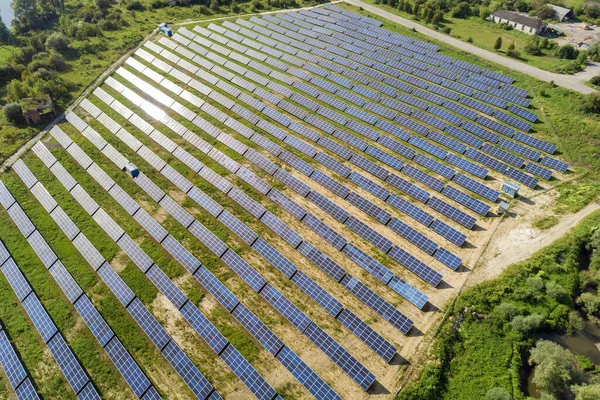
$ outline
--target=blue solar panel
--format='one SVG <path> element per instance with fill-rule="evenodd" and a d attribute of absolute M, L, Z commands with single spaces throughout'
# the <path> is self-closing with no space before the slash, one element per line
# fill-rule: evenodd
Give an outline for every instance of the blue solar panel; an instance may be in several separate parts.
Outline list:
<path fill-rule="evenodd" d="M 348 212 L 333 201 L 315 191 L 313 191 L 306 197 L 310 200 L 320 208 L 322 209 L 332 216 L 337 220 L 342 223 L 348 218 L 349 214 Z"/>
<path fill-rule="evenodd" d="M 86 295 L 80 297 L 74 305 L 80 315 L 96 338 L 103 347 L 114 337 L 114 333 L 91 302 Z"/>
<path fill-rule="evenodd" d="M 434 255 L 434 257 L 447 266 L 453 270 L 457 270 L 460 265 L 461 265 L 462 261 L 460 258 L 445 249 L 440 247 Z"/>
<path fill-rule="evenodd" d="M 292 374 L 315 398 L 319 400 L 334 399 L 341 399 L 327 384 L 290 349 L 286 345 L 276 357 Z"/>
<path fill-rule="evenodd" d="M 549 157 L 544 157 L 541 162 L 541 164 L 560 172 L 564 173 L 568 170 L 569 164 L 566 163 L 556 159 Z"/>
<path fill-rule="evenodd" d="M 499 140 L 499 136 L 475 124 L 468 121 L 466 121 L 460 126 L 464 129 L 492 143 L 497 143 Z M 481 146 L 476 146 L 473 144 L 471 144 L 475 147 L 480 148 Z"/>
<path fill-rule="evenodd" d="M 307 337 L 328 356 L 358 384 L 359 384 L 366 392 L 376 379 L 374 375 L 341 346 L 331 337 L 315 324 L 310 324 L 304 332 Z"/>
<path fill-rule="evenodd" d="M 433 216 L 416 206 L 409 202 L 394 194 L 388 198 L 387 202 L 410 217 L 424 225 L 429 226 L 433 220 Z"/>
<path fill-rule="evenodd" d="M 396 218 L 392 218 L 388 225 L 391 229 L 427 253 L 431 255 L 435 250 L 439 246 L 435 242 L 428 238 L 424 235 L 400 220 Z"/>
<path fill-rule="evenodd" d="M 298 250 L 306 257 L 316 265 L 328 275 L 332 277 L 337 283 L 342 279 L 346 272 L 346 271 L 327 256 L 322 252 L 310 243 L 305 241 L 299 246 Z"/>
<path fill-rule="evenodd" d="M 403 314 L 357 279 L 351 275 L 347 274 L 340 283 L 366 305 L 391 324 L 406 335 L 413 326 L 413 322 Z"/>
<path fill-rule="evenodd" d="M 308 214 L 303 218 L 302 222 L 309 227 L 314 231 L 320 236 L 332 245 L 339 250 L 346 244 L 347 240 L 332 228 L 312 214 Z"/>
<path fill-rule="evenodd" d="M 396 175 L 392 174 L 388 179 L 387 182 L 397 188 L 410 195 L 416 199 L 424 203 L 428 200 L 430 196 L 428 192 Z"/>
<path fill-rule="evenodd" d="M 54 358 L 65 376 L 69 384 L 75 392 L 78 392 L 87 385 L 89 381 L 88 377 L 61 334 L 60 333 L 55 335 L 47 345 Z"/>
<path fill-rule="evenodd" d="M 377 354 L 387 362 L 390 362 L 397 352 L 397 349 L 369 326 L 349 310 L 344 309 L 338 317 L 338 320 L 347 328 L 357 336 L 373 350 Z"/>
<path fill-rule="evenodd" d="M 465 154 L 465 156 L 470 158 L 495 170 L 503 174 L 505 174 L 508 167 L 507 165 L 493 158 L 473 149 L 469 148 Z"/>
<path fill-rule="evenodd" d="M 490 155 L 518 168 L 522 167 L 525 161 L 521 158 L 514 155 L 506 151 L 486 143 L 481 149 L 484 152 Z"/>
<path fill-rule="evenodd" d="M 198 398 L 205 398 L 210 394 L 213 389 L 213 387 L 188 357 L 174 341 L 172 341 L 161 351 L 165 357 L 183 379 Z"/>
<path fill-rule="evenodd" d="M 224 262 L 258 293 L 266 283 L 266 280 L 253 268 L 235 252 L 230 249 L 221 256 L 221 260 Z"/>
<path fill-rule="evenodd" d="M 402 172 L 406 175 L 437 191 L 441 191 L 445 184 L 440 180 L 408 164 L 403 168 Z"/>
<path fill-rule="evenodd" d="M 541 153 L 538 152 L 515 142 L 502 138 L 497 144 L 501 146 L 518 154 L 520 154 L 532 160 L 537 162 L 541 157 Z"/>
<path fill-rule="evenodd" d="M 391 241 L 369 226 L 361 221 L 352 216 L 345 223 L 349 228 L 384 252 L 386 254 L 393 245 Z"/>
<path fill-rule="evenodd" d="M 240 303 L 233 312 L 232 314 L 248 332 L 272 354 L 274 355 L 278 353 L 284 345 L 280 338 L 279 338 L 257 317 L 243 304 Z"/>
<path fill-rule="evenodd" d="M 556 146 L 536 138 L 529 135 L 518 132 L 514 135 L 514 139 L 520 142 L 541 150 L 549 154 L 554 154 L 557 148 Z"/>
<path fill-rule="evenodd" d="M 463 170 L 472 174 L 473 175 L 484 180 L 488 173 L 488 170 L 463 158 L 456 156 L 453 154 L 449 154 L 445 161 Z"/>
<path fill-rule="evenodd" d="M 414 150 L 394 140 L 387 137 L 382 136 L 378 141 L 381 145 L 409 159 L 412 159 L 416 153 Z"/>
<path fill-rule="evenodd" d="M 453 186 L 448 185 L 443 189 L 442 193 L 448 197 L 454 200 L 460 204 L 474 211 L 483 216 L 486 216 L 490 209 L 490 206 L 472 197 L 453 187 Z"/>
<path fill-rule="evenodd" d="M 484 142 L 480 139 L 468 133 L 462 129 L 453 126 L 449 126 L 445 128 L 445 132 L 455 137 L 465 143 L 474 147 L 478 149 L 482 146 Z M 462 123 L 467 125 L 467 122 Z M 465 152 L 463 151 L 461 154 Z"/>
<path fill-rule="evenodd" d="M 30 379 L 26 379 L 15 391 L 16 397 L 20 400 L 35 400 L 40 399 L 38 395 L 35 391 L 35 389 Z M 100 397 L 93 386 L 94 385 L 89 384 L 80 393 L 79 398 L 87 400 L 100 399 Z"/>
<path fill-rule="evenodd" d="M 52 338 L 57 331 L 57 328 L 40 302 L 36 295 L 31 295 L 22 301 L 22 304 L 34 325 L 46 343 Z"/>
<path fill-rule="evenodd" d="M 427 203 L 430 207 L 451 219 L 455 221 L 469 229 L 472 229 L 477 219 L 461 211 L 447 203 L 437 198 L 432 196 Z"/>
<path fill-rule="evenodd" d="M 519 170 L 509 167 L 506 172 L 506 176 L 510 177 L 518 182 L 522 183 L 529 187 L 533 189 L 537 186 L 538 179 L 526 174 Z"/>
<path fill-rule="evenodd" d="M 298 287 L 310 297 L 326 311 L 335 318 L 339 314 L 343 307 L 340 302 L 305 273 L 299 270 L 291 279 Z"/>
<path fill-rule="evenodd" d="M 492 189 L 462 174 L 458 174 L 454 177 L 453 181 L 462 186 L 472 191 L 493 202 L 496 202 L 501 193 Z"/>
<path fill-rule="evenodd" d="M 0 334 L 0 363 L 7 377 L 9 382 L 13 389 L 20 385 L 22 381 L 28 377 L 23 366 L 9 340 L 5 332 L 1 329 Z"/>
<path fill-rule="evenodd" d="M 297 267 L 277 250 L 264 240 L 260 238 L 251 246 L 268 261 L 288 278 L 289 278 L 294 274 L 297 269 Z"/>
<path fill-rule="evenodd" d="M 461 154 L 465 152 L 467 148 L 466 145 L 446 136 L 433 131 L 428 134 L 428 139 L 432 140 L 444 146 Z"/>
<path fill-rule="evenodd" d="M 456 172 L 452 169 L 426 156 L 419 154 L 418 153 L 413 160 L 418 164 L 428 169 L 437 173 L 445 178 L 450 179 L 454 176 Z"/>
<path fill-rule="evenodd" d="M 270 304 L 293 325 L 302 332 L 311 324 L 311 319 L 279 291 L 270 284 L 267 284 L 260 293 L 263 298 Z"/>
<path fill-rule="evenodd" d="M 534 175 L 543 178 L 541 179 L 549 180 L 551 177 L 553 172 L 552 171 L 532 163 L 528 163 L 525 168 L 525 172 L 526 171 Z"/>
<path fill-rule="evenodd" d="M 466 235 L 465 235 L 454 228 L 448 225 L 440 220 L 436 220 L 430 225 L 431 229 L 454 244 L 460 247 L 463 245 L 466 240 Z"/>
<path fill-rule="evenodd" d="M 386 267 L 352 244 L 350 243 L 341 250 L 346 256 L 382 282 L 386 284 L 392 279 L 393 273 Z"/>
<path fill-rule="evenodd" d="M 385 200 L 389 197 L 390 193 L 388 190 L 377 184 L 372 181 L 366 177 L 358 173 L 354 172 L 349 176 L 350 180 L 362 188 L 366 190 L 380 199 Z"/>
<path fill-rule="evenodd" d="M 274 398 L 277 393 L 254 368 L 232 345 L 228 345 L 220 356 L 223 360 L 258 399 L 270 400 Z"/>

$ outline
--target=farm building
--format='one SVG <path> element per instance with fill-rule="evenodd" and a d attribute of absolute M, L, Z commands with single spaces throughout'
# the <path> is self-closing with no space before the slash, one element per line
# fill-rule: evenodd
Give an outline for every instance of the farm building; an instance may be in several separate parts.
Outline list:
<path fill-rule="evenodd" d="M 570 9 L 555 5 L 551 4 L 547 4 L 555 10 L 554 18 L 556 21 L 563 22 L 566 20 L 572 19 L 574 16 L 573 11 Z"/>
<path fill-rule="evenodd" d="M 504 23 L 514 27 L 514 28 L 528 34 L 540 34 L 546 31 L 547 26 L 541 19 L 526 16 L 518 13 L 505 10 L 496 10 L 489 16 L 489 20 L 495 23 Z"/>
<path fill-rule="evenodd" d="M 50 96 L 46 95 L 45 96 L 33 98 L 28 98 L 24 99 L 20 102 L 24 117 L 27 123 L 30 125 L 36 124 L 42 121 L 43 118 L 50 117 L 54 117 L 55 109 Z"/>

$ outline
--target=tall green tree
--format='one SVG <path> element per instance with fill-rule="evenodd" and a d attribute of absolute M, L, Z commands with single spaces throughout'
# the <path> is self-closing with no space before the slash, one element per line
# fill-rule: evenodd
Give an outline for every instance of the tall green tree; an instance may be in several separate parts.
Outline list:
<path fill-rule="evenodd" d="M 497 52 L 502 46 L 502 38 L 500 37 L 498 37 L 495 42 L 494 47 L 494 48 Z"/>

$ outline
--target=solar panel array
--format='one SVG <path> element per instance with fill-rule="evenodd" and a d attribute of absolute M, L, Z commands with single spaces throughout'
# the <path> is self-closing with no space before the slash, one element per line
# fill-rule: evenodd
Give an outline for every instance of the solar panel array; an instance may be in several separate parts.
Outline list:
<path fill-rule="evenodd" d="M 513 86 L 512 78 L 439 54 L 433 45 L 386 31 L 378 22 L 329 5 L 314 9 L 288 12 L 180 30 L 172 37 L 145 44 L 80 106 L 89 116 L 85 120 L 79 111 L 67 113 L 66 119 L 120 170 L 129 162 L 125 156 L 102 137 L 109 132 L 200 207 L 214 222 L 202 223 L 142 171 L 133 181 L 166 212 L 332 360 L 364 391 L 371 387 L 376 377 L 240 254 L 226 243 L 231 233 L 311 299 L 303 307 L 319 306 L 387 363 L 395 357 L 397 348 L 336 298 L 328 287 L 310 277 L 280 246 L 290 246 L 370 309 L 406 335 L 414 322 L 377 293 L 383 284 L 421 310 L 429 297 L 394 272 L 398 264 L 435 288 L 444 277 L 436 269 L 442 265 L 456 272 L 463 262 L 447 244 L 433 240 L 432 232 L 459 248 L 468 240 L 462 229 L 474 229 L 478 215 L 487 216 L 501 195 L 486 178 L 491 170 L 530 188 L 552 177 L 553 171 L 566 172 L 568 164 L 546 155 L 555 153 L 557 147 L 527 133 L 538 117 L 529 108 L 528 92 Z M 337 394 L 227 287 L 57 126 L 50 133 L 116 202 L 182 266 L 264 347 L 316 398 L 337 398 Z M 32 149 L 91 216 L 166 297 L 194 329 L 258 398 L 277 397 L 270 385 L 136 243 L 79 185 L 41 143 Z M 21 161 L 13 168 L 50 215 L 199 398 L 220 396 L 140 301 Z M 91 303 L 20 208 L 0 190 L 0 200 L 11 216 L 122 373 L 132 376 L 139 369 Z M 300 234 L 279 212 L 280 208 L 318 235 L 322 246 L 331 247 L 377 280 L 367 286 Z M 210 159 L 206 164 L 168 137 L 174 133 Z M 144 379 L 129 384 L 148 399 L 159 395 Z M 237 215 L 240 210 L 270 229 L 262 236 Z M 212 188 L 206 193 L 191 180 L 187 167 Z M 147 138 L 174 157 L 164 158 L 145 145 Z M 42 336 L 53 335 L 51 324 L 40 324 Z M 241 209 L 227 210 L 222 200 L 233 200 Z M 99 132 L 86 125 L 90 117 L 101 123 Z M 131 133 L 121 126 L 122 121 L 130 121 Z M 304 201 L 317 206 L 314 214 Z M 220 222 L 227 230 L 214 230 Z M 186 120 L 199 129 L 189 130 Z M 124 99 L 114 100 L 114 91 Z"/>

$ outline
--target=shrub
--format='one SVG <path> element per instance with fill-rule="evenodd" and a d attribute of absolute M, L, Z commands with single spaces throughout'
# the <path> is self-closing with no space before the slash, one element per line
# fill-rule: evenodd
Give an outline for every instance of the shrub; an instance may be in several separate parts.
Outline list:
<path fill-rule="evenodd" d="M 572 60 L 577 58 L 578 54 L 578 52 L 573 46 L 569 44 L 565 44 L 556 50 L 555 54 L 558 58 L 563 59 L 568 59 Z"/>
<path fill-rule="evenodd" d="M 541 55 L 542 53 L 542 47 L 540 39 L 538 36 L 532 36 L 525 45 L 524 50 L 527 54 L 534 55 Z"/>
<path fill-rule="evenodd" d="M 518 313 L 518 311 L 516 307 L 511 303 L 504 302 L 495 307 L 494 312 L 500 316 L 502 318 L 507 321 L 511 321 Z"/>
<path fill-rule="evenodd" d="M 54 32 L 54 33 L 50 35 L 47 39 L 45 43 L 45 48 L 48 50 L 54 50 L 58 52 L 64 51 L 69 47 L 69 42 L 67 38 L 62 33 L 58 32 Z"/>
<path fill-rule="evenodd" d="M 214 12 L 219 12 L 220 6 L 219 1 L 217 0 L 211 0 L 210 3 L 210 9 Z"/>
<path fill-rule="evenodd" d="M 501 387 L 490 388 L 486 393 L 486 395 L 485 400 L 512 400 L 512 396 L 510 394 L 505 388 Z"/>
<path fill-rule="evenodd" d="M 5 118 L 9 121 L 13 123 L 20 123 L 24 121 L 22 111 L 20 104 L 16 103 L 9 103 L 3 106 L 3 111 Z"/>
<path fill-rule="evenodd" d="M 592 113 L 599 114 L 600 112 L 600 93 L 595 92 L 597 93 L 592 93 L 587 96 L 584 106 L 584 111 L 588 113 Z"/>
<path fill-rule="evenodd" d="M 451 32 L 451 28 L 449 27 L 444 27 L 443 29 L 442 27 L 442 32 L 446 34 L 450 34 Z"/>
<path fill-rule="evenodd" d="M 589 82 L 590 83 L 593 85 L 600 85 L 600 75 L 597 76 L 593 77 L 592 77 Z"/>
<path fill-rule="evenodd" d="M 494 48 L 497 52 L 502 46 L 502 38 L 500 37 L 498 37 L 495 42 L 494 47 Z"/>
<path fill-rule="evenodd" d="M 507 49 L 506 55 L 513 58 L 518 59 L 521 57 L 520 52 L 517 52 L 519 51 L 513 49 L 509 49 L 508 51 Z"/>
<path fill-rule="evenodd" d="M 523 335 L 527 335 L 537 330 L 540 326 L 544 320 L 544 317 L 538 314 L 532 314 L 528 316 L 517 316 L 512 320 L 510 324 L 513 329 L 517 332 Z"/>
<path fill-rule="evenodd" d="M 467 18 L 472 15 L 471 9 L 469 3 L 465 2 L 459 2 L 451 11 L 451 16 L 455 18 Z"/>

